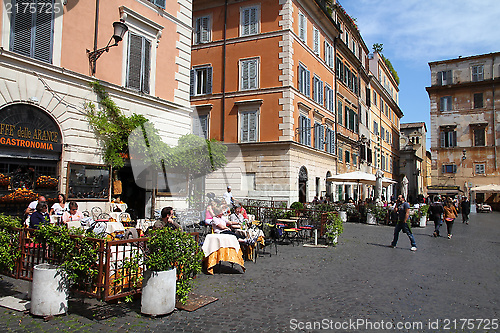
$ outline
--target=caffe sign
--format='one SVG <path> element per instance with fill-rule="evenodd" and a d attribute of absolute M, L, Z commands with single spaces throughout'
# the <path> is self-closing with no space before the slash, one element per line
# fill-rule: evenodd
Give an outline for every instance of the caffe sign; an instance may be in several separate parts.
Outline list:
<path fill-rule="evenodd" d="M 13 104 L 5 107 L 0 110 L 0 149 L 5 148 L 29 149 L 50 152 L 61 152 L 62 146 L 61 134 L 57 123 L 44 111 L 35 106 L 28 104 Z"/>

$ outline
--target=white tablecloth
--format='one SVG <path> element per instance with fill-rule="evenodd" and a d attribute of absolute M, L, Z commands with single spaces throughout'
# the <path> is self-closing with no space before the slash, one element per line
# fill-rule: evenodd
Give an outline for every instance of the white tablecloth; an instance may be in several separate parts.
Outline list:
<path fill-rule="evenodd" d="M 112 213 L 113 212 L 114 212 L 116 208 L 120 209 L 122 211 L 120 212 L 125 212 L 128 207 L 126 203 L 120 204 L 111 202 L 110 208 Z"/>
<path fill-rule="evenodd" d="M 67 222 L 68 228 L 74 227 L 77 228 L 83 228 L 81 224 L 81 221 L 69 221 Z"/>
<path fill-rule="evenodd" d="M 206 237 L 202 247 L 205 257 L 209 256 L 212 253 L 216 251 L 221 248 L 234 248 L 237 252 L 241 249 L 238 240 L 234 235 L 220 234 L 208 234 Z"/>
<path fill-rule="evenodd" d="M 256 239 L 261 236 L 264 237 L 264 234 L 262 230 L 258 229 L 251 228 L 249 229 L 244 230 L 238 229 L 237 228 L 236 233 L 240 234 L 248 239 Z"/>
<path fill-rule="evenodd" d="M 144 233 L 149 227 L 153 227 L 156 221 L 154 220 L 152 220 L 138 219 L 136 227 L 137 229 L 141 229 Z"/>
<path fill-rule="evenodd" d="M 106 227 L 106 232 L 110 234 L 114 232 L 121 231 L 125 231 L 125 229 L 122 223 L 118 222 L 106 222 L 107 228 Z"/>

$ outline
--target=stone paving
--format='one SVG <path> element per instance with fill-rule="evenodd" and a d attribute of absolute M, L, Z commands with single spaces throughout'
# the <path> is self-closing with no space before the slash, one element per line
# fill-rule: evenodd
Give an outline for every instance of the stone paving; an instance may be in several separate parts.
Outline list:
<path fill-rule="evenodd" d="M 47 321 L 0 307 L 0 332 L 99 332 L 235 332 L 246 331 L 267 332 L 311 331 L 360 332 L 386 332 L 391 326 L 393 332 L 500 332 L 495 326 L 500 317 L 500 213 L 495 212 L 488 214 L 472 214 L 469 226 L 462 223 L 460 217 L 456 220 L 452 239 L 432 237 L 433 226 L 413 229 L 419 250 L 411 253 L 409 239 L 401 233 L 397 247 L 393 249 L 388 247 L 392 239 L 393 227 L 346 223 L 338 247 L 315 248 L 287 245 L 278 246 L 278 255 L 259 257 L 257 263 L 245 262 L 246 271 L 243 275 L 219 274 L 212 276 L 201 274 L 196 280 L 194 292 L 220 299 L 194 312 L 178 311 L 156 319 L 140 315 L 140 302 L 109 304 L 90 299 L 69 301 L 70 313 Z M 26 292 L 27 282 L 5 278 L 0 281 L 0 295 L 19 295 Z M 480 327 L 478 320 L 466 322 L 461 319 L 485 319 Z M 395 327 L 400 322 L 408 328 Z M 443 224 L 442 234 L 446 234 L 446 228 Z"/>

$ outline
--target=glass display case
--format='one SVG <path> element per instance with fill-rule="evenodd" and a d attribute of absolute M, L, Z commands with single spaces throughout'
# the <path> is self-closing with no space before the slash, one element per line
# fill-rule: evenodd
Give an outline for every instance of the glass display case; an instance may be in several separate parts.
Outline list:
<path fill-rule="evenodd" d="M 105 201 L 109 200 L 110 186 L 110 167 L 103 165 L 99 165 L 75 163 L 69 163 L 68 168 L 68 173 L 67 192 L 68 200 L 100 200 Z"/>

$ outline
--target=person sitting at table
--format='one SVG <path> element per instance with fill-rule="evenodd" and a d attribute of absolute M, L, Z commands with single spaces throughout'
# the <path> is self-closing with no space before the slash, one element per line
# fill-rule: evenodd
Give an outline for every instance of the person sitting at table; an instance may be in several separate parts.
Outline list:
<path fill-rule="evenodd" d="M 181 229 L 181 227 L 177 222 L 173 221 L 173 208 L 171 207 L 164 207 L 161 212 L 161 218 L 157 221 L 156 221 L 154 225 L 154 229 L 162 229 L 166 227 L 168 227 L 172 229 Z"/>
<path fill-rule="evenodd" d="M 236 207 L 234 211 L 235 212 L 230 215 L 229 219 L 231 222 L 235 222 L 241 225 L 245 224 L 246 220 L 247 221 L 249 220 L 245 219 L 242 213 L 242 208 L 240 205 L 236 205 Z"/>
<path fill-rule="evenodd" d="M 248 220 L 248 215 L 246 209 L 242 206 L 240 202 L 237 202 L 235 205 L 236 208 L 240 207 L 240 213 L 244 216 L 242 217 L 246 220 Z"/>
<path fill-rule="evenodd" d="M 207 194 L 207 197 L 209 201 L 205 211 L 205 219 L 204 221 L 206 225 L 211 225 L 213 217 L 215 216 L 213 209 L 216 205 L 215 199 L 215 194 L 211 192 Z"/>
<path fill-rule="evenodd" d="M 64 224 L 68 224 L 68 222 L 73 221 L 80 221 L 84 218 L 83 214 L 79 211 L 78 210 L 78 205 L 76 202 L 72 201 L 68 204 L 69 211 L 64 212 L 62 217 L 62 221 Z"/>
<path fill-rule="evenodd" d="M 50 211 L 50 215 L 61 215 L 66 211 L 68 210 L 68 204 L 64 195 L 65 194 L 59 193 L 57 197 L 58 201 L 59 202 L 54 203 L 51 208 Z"/>
<path fill-rule="evenodd" d="M 225 208 L 226 207 L 220 208 L 222 207 L 214 207 L 214 213 L 216 214 L 213 218 L 212 222 L 212 226 L 214 233 L 219 234 L 228 234 L 236 236 L 240 242 L 244 242 L 244 236 L 239 235 L 234 232 L 231 228 L 235 223 L 234 223 L 230 221 L 224 216 Z"/>
<path fill-rule="evenodd" d="M 36 211 L 37 204 L 40 203 L 46 202 L 46 198 L 42 195 L 39 195 L 37 199 L 37 200 L 31 202 L 25 211 L 25 215 L 30 215 L 34 212 Z"/>
<path fill-rule="evenodd" d="M 29 226 L 34 229 L 39 229 L 40 224 L 49 224 L 50 222 L 50 218 L 47 212 L 48 208 L 47 204 L 44 202 L 39 202 L 36 207 L 36 211 L 31 214 Z"/>

